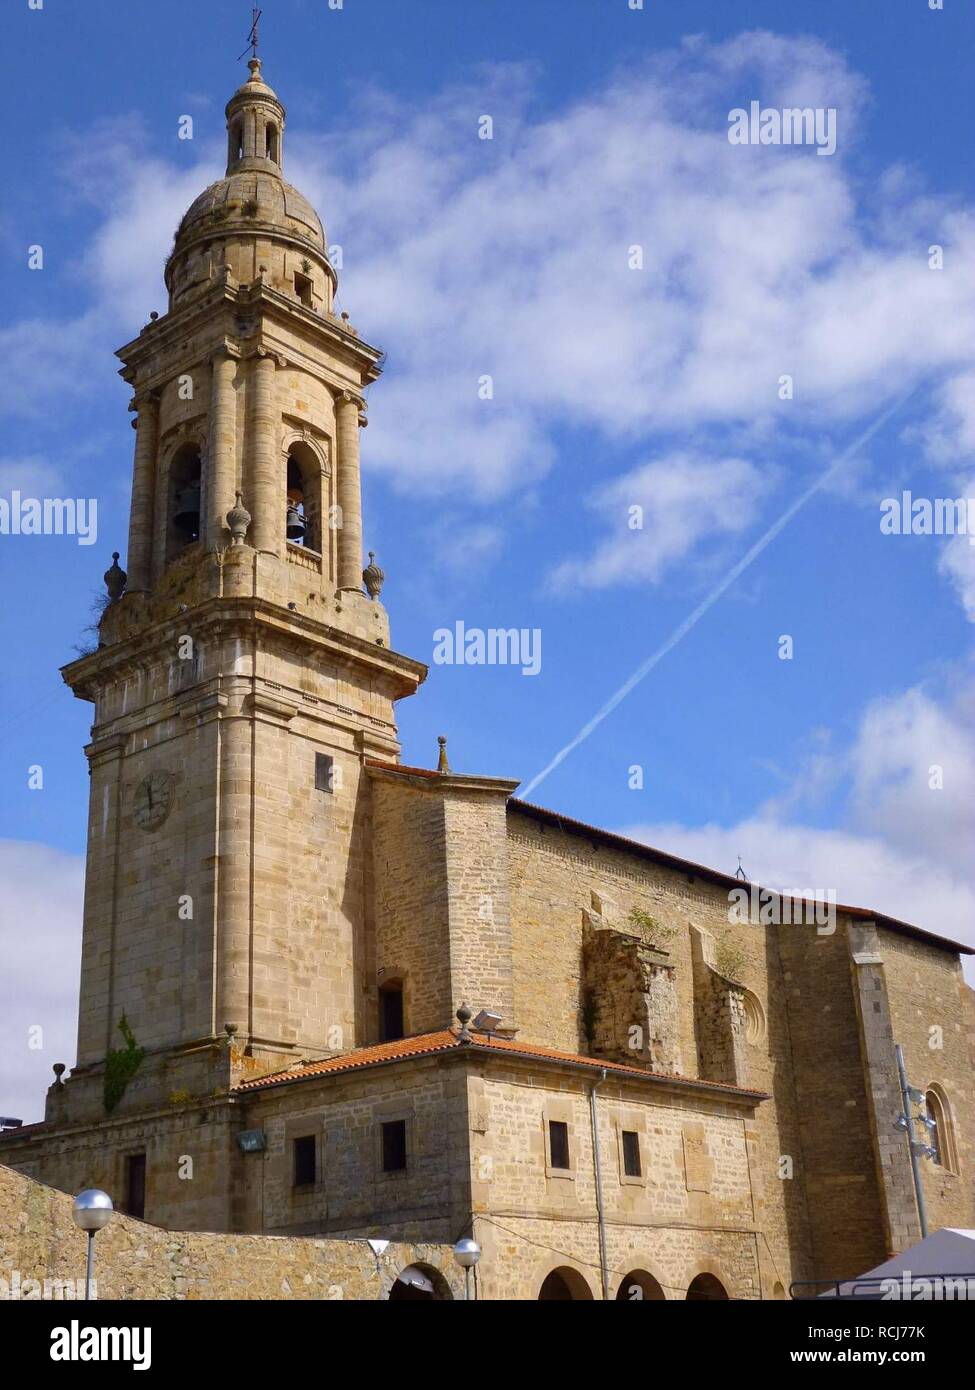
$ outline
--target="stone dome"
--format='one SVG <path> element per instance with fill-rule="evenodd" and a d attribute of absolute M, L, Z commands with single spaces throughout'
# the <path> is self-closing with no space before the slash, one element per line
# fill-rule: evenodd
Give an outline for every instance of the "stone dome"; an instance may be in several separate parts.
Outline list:
<path fill-rule="evenodd" d="M 224 236 L 229 232 L 257 232 L 269 225 L 310 241 L 321 254 L 326 250 L 325 232 L 320 218 L 308 199 L 278 174 L 260 170 L 246 170 L 227 175 L 210 186 L 196 198 L 182 219 L 177 235 L 177 242 L 183 242 L 204 231 Z"/>
<path fill-rule="evenodd" d="M 297 295 L 307 306 L 330 313 L 337 276 L 328 259 L 326 233 L 313 204 L 283 178 L 285 109 L 261 75 L 261 61 L 255 57 L 249 61 L 250 78 L 235 92 L 227 106 L 227 164 L 225 176 L 205 189 L 194 201 L 181 220 L 164 275 L 172 307 L 203 291 L 224 264 L 241 284 L 251 284 L 262 273 L 272 288 Z"/>

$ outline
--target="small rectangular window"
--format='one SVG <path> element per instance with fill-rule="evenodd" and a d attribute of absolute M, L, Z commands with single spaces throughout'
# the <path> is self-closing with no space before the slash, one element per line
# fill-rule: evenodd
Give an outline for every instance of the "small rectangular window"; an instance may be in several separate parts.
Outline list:
<path fill-rule="evenodd" d="M 315 786 L 317 790 L 331 794 L 334 790 L 333 757 L 322 753 L 315 753 Z"/>
<path fill-rule="evenodd" d="M 625 1176 L 632 1177 L 642 1177 L 642 1172 L 639 1133 L 632 1131 L 622 1131 L 622 1141 L 624 1172 Z"/>
<path fill-rule="evenodd" d="M 315 1135 L 296 1137 L 293 1142 L 293 1183 L 295 1187 L 312 1185 L 316 1182 L 317 1172 L 316 1143 Z"/>
<path fill-rule="evenodd" d="M 393 1172 L 406 1170 L 407 1165 L 406 1140 L 406 1120 L 396 1120 L 382 1124 L 382 1163 L 384 1172 Z"/>
<path fill-rule="evenodd" d="M 144 1219 L 145 1211 L 146 1179 L 146 1153 L 129 1156 L 126 1161 L 126 1199 L 125 1208 L 126 1214 L 138 1219 Z"/>
<path fill-rule="evenodd" d="M 555 1169 L 562 1169 L 566 1170 L 570 1169 L 569 1151 L 568 1125 L 564 1122 L 551 1120 L 549 1127 L 550 1166 Z"/>

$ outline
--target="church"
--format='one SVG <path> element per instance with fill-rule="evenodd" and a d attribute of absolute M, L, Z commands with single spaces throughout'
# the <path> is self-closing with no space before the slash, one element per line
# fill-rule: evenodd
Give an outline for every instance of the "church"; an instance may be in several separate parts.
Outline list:
<path fill-rule="evenodd" d="M 518 799 L 516 780 L 454 769 L 443 737 L 424 768 L 401 763 L 395 705 L 418 692 L 428 668 L 395 648 L 360 501 L 360 440 L 384 354 L 333 308 L 337 279 L 318 212 L 284 177 L 285 111 L 256 59 L 227 107 L 227 175 L 201 193 L 182 219 L 164 272 L 169 306 L 118 352 L 131 393 L 135 441 L 127 556 L 113 559 L 97 648 L 63 668 L 67 686 L 94 707 L 77 1063 L 55 1066 L 43 1122 L 0 1134 L 0 1163 L 65 1192 L 104 1187 L 120 1210 L 166 1230 L 405 1241 L 446 1248 L 467 1235 L 479 1243 L 478 1296 L 490 1299 L 784 1299 L 795 1281 L 854 1277 L 916 1241 L 921 1233 L 895 1048 L 900 1045 L 932 1136 L 920 1169 L 930 1226 L 975 1227 L 975 1014 L 960 959 L 972 951 L 925 926 L 838 904 L 828 928 L 807 912 L 769 923 L 730 910 L 743 881 Z"/>

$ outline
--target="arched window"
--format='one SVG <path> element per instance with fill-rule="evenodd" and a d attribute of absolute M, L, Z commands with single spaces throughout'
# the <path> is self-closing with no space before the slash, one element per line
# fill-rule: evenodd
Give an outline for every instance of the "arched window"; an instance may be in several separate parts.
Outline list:
<path fill-rule="evenodd" d="M 276 163 L 279 163 L 279 135 L 277 127 L 272 122 L 268 122 L 265 127 L 265 157 Z"/>
<path fill-rule="evenodd" d="M 202 462 L 198 444 L 187 444 L 178 449 L 169 462 L 167 492 L 168 501 L 167 521 L 166 564 L 170 563 L 183 549 L 199 540 L 203 523 L 201 496 Z"/>
<path fill-rule="evenodd" d="M 314 450 L 306 444 L 297 441 L 289 447 L 287 458 L 287 498 L 286 535 L 289 542 L 300 545 L 321 554 L 322 469 Z"/>
<path fill-rule="evenodd" d="M 935 1162 L 944 1169 L 950 1172 L 957 1172 L 957 1158 L 951 1113 L 946 1094 L 938 1084 L 932 1084 L 925 1093 L 925 1107 L 929 1120 L 933 1121 L 933 1125 L 928 1127 L 929 1141 L 936 1152 Z"/>

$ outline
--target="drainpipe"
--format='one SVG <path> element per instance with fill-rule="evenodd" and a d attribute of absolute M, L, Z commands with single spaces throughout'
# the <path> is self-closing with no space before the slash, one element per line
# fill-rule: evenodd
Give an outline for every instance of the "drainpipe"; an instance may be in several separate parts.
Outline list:
<path fill-rule="evenodd" d="M 599 1078 L 593 1084 L 590 1094 L 590 1102 L 595 1190 L 598 1224 L 602 1296 L 605 1301 L 609 1301 L 609 1275 L 606 1248 L 606 1237 L 601 1174 L 597 1118 L 596 1097 L 597 1088 L 605 1081 L 607 1074 L 606 1069 L 602 1069 Z"/>

